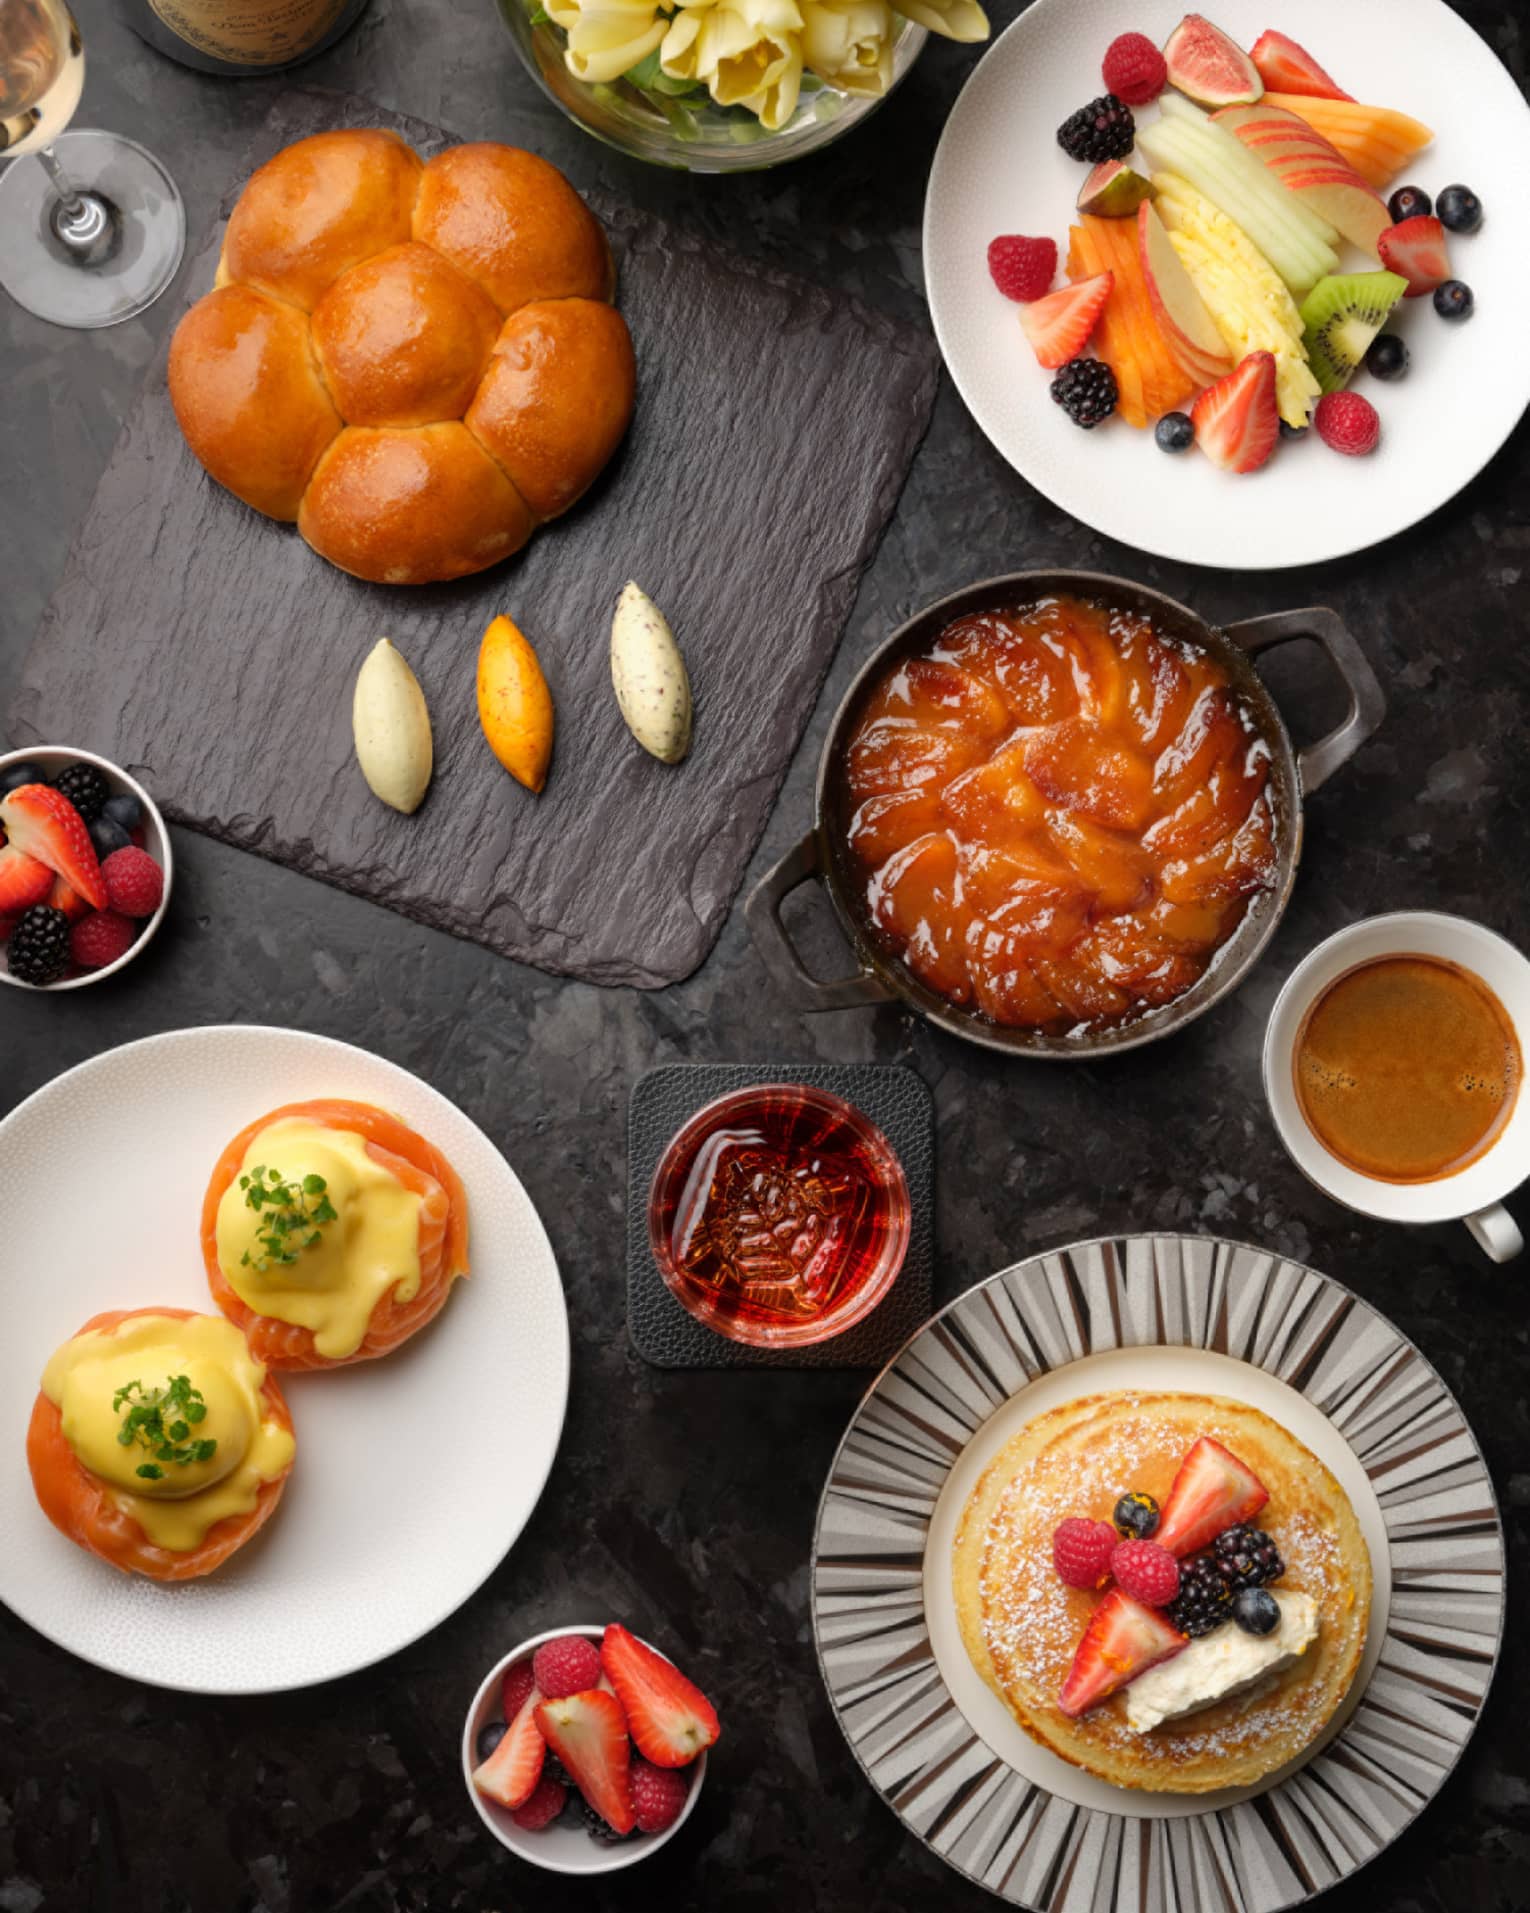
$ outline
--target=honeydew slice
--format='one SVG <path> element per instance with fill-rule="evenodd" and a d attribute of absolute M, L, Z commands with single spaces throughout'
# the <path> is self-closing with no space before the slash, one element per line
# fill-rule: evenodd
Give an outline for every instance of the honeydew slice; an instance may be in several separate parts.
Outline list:
<path fill-rule="evenodd" d="M 1250 193 L 1269 208 L 1271 214 L 1316 246 L 1333 250 L 1340 236 L 1337 230 L 1310 206 L 1299 200 L 1292 205 L 1286 192 L 1270 190 L 1278 185 L 1260 159 L 1252 153 L 1230 131 L 1187 102 L 1179 102 L 1181 110 L 1170 114 L 1170 122 L 1199 141 L 1206 155 L 1242 181 Z"/>

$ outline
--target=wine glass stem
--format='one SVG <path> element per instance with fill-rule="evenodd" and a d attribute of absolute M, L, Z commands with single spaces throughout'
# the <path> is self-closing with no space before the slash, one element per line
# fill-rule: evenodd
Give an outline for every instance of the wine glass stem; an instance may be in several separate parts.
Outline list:
<path fill-rule="evenodd" d="M 84 202 L 67 177 L 53 149 L 49 146 L 40 148 L 36 156 L 47 172 L 60 204 L 62 215 L 69 220 L 77 219 L 84 209 Z"/>
<path fill-rule="evenodd" d="M 122 241 L 122 219 L 113 204 L 95 191 L 79 191 L 69 179 L 52 148 L 44 147 L 35 154 L 45 169 L 57 199 L 48 217 L 51 234 L 75 264 L 87 267 L 100 266 L 115 255 Z"/>

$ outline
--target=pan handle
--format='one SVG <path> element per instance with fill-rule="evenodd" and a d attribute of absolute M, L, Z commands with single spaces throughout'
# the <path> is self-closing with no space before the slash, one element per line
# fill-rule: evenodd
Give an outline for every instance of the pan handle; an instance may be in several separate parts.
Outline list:
<path fill-rule="evenodd" d="M 1335 611 L 1326 607 L 1311 607 L 1268 614 L 1225 627 L 1225 634 L 1254 656 L 1275 646 L 1300 638 L 1311 638 L 1320 645 L 1348 690 L 1349 708 L 1343 721 L 1330 733 L 1300 751 L 1297 761 L 1303 793 L 1311 794 L 1342 766 L 1379 727 L 1386 712 L 1386 698 L 1380 683 L 1358 643 Z"/>
<path fill-rule="evenodd" d="M 781 906 L 787 896 L 805 882 L 823 877 L 818 833 L 810 832 L 761 879 L 748 898 L 745 913 L 752 939 L 773 978 L 808 1009 L 816 1011 L 853 1007 L 893 1000 L 896 993 L 873 972 L 863 967 L 853 976 L 827 981 L 816 978 L 804 965 L 782 921 Z"/>

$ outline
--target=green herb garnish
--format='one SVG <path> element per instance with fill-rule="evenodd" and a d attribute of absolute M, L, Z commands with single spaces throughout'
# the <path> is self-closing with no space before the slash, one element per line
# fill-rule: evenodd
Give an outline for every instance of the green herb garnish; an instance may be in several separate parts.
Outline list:
<path fill-rule="evenodd" d="M 136 1475 L 147 1480 L 162 1480 L 165 1471 L 160 1462 L 180 1466 L 209 1460 L 217 1450 L 217 1439 L 191 1438 L 192 1428 L 204 1420 L 207 1412 L 204 1398 L 184 1374 L 169 1377 L 165 1388 L 146 1390 L 136 1378 L 117 1390 L 113 1399 L 113 1412 L 123 1416 L 116 1438 L 123 1447 L 142 1446 L 150 1451 L 155 1459 L 137 1466 Z"/>
<path fill-rule="evenodd" d="M 273 1263 L 284 1265 L 296 1264 L 300 1251 L 313 1249 L 320 1244 L 322 1226 L 337 1219 L 337 1212 L 327 1197 L 324 1177 L 310 1173 L 299 1184 L 286 1181 L 276 1169 L 259 1166 L 239 1178 L 247 1206 L 261 1218 L 257 1238 L 260 1254 L 243 1253 L 240 1264 L 262 1272 Z"/>

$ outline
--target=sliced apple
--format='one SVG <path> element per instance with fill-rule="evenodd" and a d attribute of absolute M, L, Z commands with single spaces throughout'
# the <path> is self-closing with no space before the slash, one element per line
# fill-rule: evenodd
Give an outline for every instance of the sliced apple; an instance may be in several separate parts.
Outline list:
<path fill-rule="evenodd" d="M 1187 375 L 1206 385 L 1231 370 L 1232 360 L 1221 333 L 1169 239 L 1169 235 L 1151 203 L 1143 203 L 1137 214 L 1140 255 L 1152 310 L 1168 346 Z"/>
<path fill-rule="evenodd" d="M 1294 113 L 1262 101 L 1256 105 L 1227 107 L 1213 115 L 1214 122 L 1231 132 L 1319 217 L 1337 229 L 1348 241 L 1375 256 L 1378 238 L 1391 222 L 1385 201 L 1331 144 Z"/>

